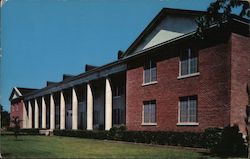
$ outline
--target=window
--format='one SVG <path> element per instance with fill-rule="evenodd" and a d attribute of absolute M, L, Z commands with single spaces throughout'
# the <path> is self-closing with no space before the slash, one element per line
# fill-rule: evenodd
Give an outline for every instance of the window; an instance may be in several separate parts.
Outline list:
<path fill-rule="evenodd" d="M 187 97 L 182 97 L 180 98 L 179 109 L 179 123 L 197 123 L 197 96 L 189 96 Z"/>
<path fill-rule="evenodd" d="M 100 122 L 100 112 L 95 110 L 94 113 L 94 125 L 101 123 Z"/>
<path fill-rule="evenodd" d="M 152 101 L 145 101 L 143 107 L 143 123 L 145 124 L 156 123 L 156 115 L 155 117 L 156 111 L 156 101 L 154 100 Z"/>
<path fill-rule="evenodd" d="M 116 108 L 118 109 L 113 109 L 113 124 L 116 125 L 124 124 L 125 123 L 124 120 L 124 114 L 125 116 L 124 111 L 123 109 Z"/>
<path fill-rule="evenodd" d="M 115 86 L 113 92 L 114 97 L 116 97 L 124 95 L 124 86 L 120 85 L 121 86 Z"/>
<path fill-rule="evenodd" d="M 151 60 L 149 61 L 146 63 L 145 62 L 144 71 L 144 83 L 148 83 L 153 82 L 157 80 L 157 73 L 156 66 L 156 62 L 155 62 Z"/>
<path fill-rule="evenodd" d="M 181 53 L 180 60 L 180 74 L 181 76 L 197 73 L 198 71 L 198 57 L 197 53 L 193 51 L 193 50 L 189 48 L 190 49 L 183 50 L 185 51 Z"/>

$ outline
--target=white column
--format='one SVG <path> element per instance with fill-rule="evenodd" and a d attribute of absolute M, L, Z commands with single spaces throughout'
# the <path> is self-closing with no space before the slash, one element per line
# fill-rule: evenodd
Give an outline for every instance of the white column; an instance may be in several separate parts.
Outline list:
<path fill-rule="evenodd" d="M 35 105 L 34 112 L 35 110 L 34 119 L 34 127 L 37 128 L 39 127 L 39 111 L 38 106 L 37 99 L 35 99 Z"/>
<path fill-rule="evenodd" d="M 105 130 L 110 130 L 110 129 L 112 126 L 112 92 L 111 88 L 110 81 L 107 77 L 106 79 L 105 94 Z"/>
<path fill-rule="evenodd" d="M 28 128 L 32 128 L 32 110 L 31 103 L 29 100 L 28 105 L 28 112 L 29 110 L 28 115 L 28 119 L 29 117 L 28 122 L 29 120 L 28 124 Z"/>
<path fill-rule="evenodd" d="M 63 93 L 63 91 L 61 91 L 60 94 L 60 129 L 65 129 L 65 101 Z"/>
<path fill-rule="evenodd" d="M 87 85 L 87 130 L 93 130 L 93 96 L 91 88 L 89 82 Z"/>
<path fill-rule="evenodd" d="M 27 128 L 27 124 L 28 118 L 27 120 L 28 116 L 27 118 L 27 112 L 25 103 L 23 100 L 23 120 L 22 118 L 23 122 L 22 120 L 23 127 L 21 128 Z"/>
<path fill-rule="evenodd" d="M 51 130 L 55 129 L 55 105 L 53 95 L 52 93 L 50 96 L 50 129 L 53 129 Z"/>
<path fill-rule="evenodd" d="M 45 99 L 46 98 L 42 97 L 42 128 L 46 128 L 46 106 Z"/>
<path fill-rule="evenodd" d="M 72 128 L 73 130 L 77 130 L 78 126 L 78 104 L 76 92 L 75 88 L 72 88 Z"/>

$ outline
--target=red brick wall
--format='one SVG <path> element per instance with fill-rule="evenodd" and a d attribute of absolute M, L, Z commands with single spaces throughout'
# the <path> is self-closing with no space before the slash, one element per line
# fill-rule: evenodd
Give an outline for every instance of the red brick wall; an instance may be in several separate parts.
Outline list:
<path fill-rule="evenodd" d="M 231 125 L 237 124 L 240 128 L 241 132 L 245 133 L 246 135 L 246 125 L 245 121 L 246 117 L 246 107 L 248 103 L 247 88 L 247 82 L 250 81 L 250 53 L 249 42 L 249 38 L 236 34 L 232 34 L 231 39 L 231 55 L 232 59 L 231 64 L 231 115 L 230 121 Z"/>
<path fill-rule="evenodd" d="M 145 59 L 134 60 L 134 61 L 128 64 L 127 79 L 127 93 L 126 120 L 126 124 L 129 130 L 151 130 L 174 131 L 202 131 L 209 127 L 223 127 L 229 125 L 230 121 L 229 115 L 230 113 L 230 56 L 230 42 L 224 42 L 199 51 L 199 69 L 200 75 L 198 76 L 182 79 L 177 79 L 179 72 L 179 51 L 165 49 L 157 51 L 163 51 L 167 56 L 164 58 L 160 57 L 157 63 L 157 84 L 145 86 L 142 86 L 143 80 L 143 64 Z M 189 96 L 192 95 L 198 95 L 198 126 L 177 126 L 178 118 L 178 109 L 179 97 L 184 96 Z M 142 114 L 143 102 L 148 100 L 156 100 L 156 116 L 157 126 L 142 126 Z M 178 49 L 178 46 L 173 47 Z"/>
<path fill-rule="evenodd" d="M 19 119 L 23 120 L 23 107 L 24 105 L 23 100 L 19 100 L 11 104 L 10 115 L 10 120 L 14 119 L 13 118 L 13 117 L 17 117 L 18 115 Z M 21 129 L 23 127 L 23 123 L 21 121 L 20 127 L 21 125 Z M 10 126 L 13 126 L 12 122 L 11 124 L 10 122 Z"/>

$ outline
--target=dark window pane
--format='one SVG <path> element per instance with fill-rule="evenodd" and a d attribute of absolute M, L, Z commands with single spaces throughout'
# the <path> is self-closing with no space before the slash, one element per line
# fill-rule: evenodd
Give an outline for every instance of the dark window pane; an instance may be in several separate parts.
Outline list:
<path fill-rule="evenodd" d="M 197 60 L 198 62 L 197 57 L 196 55 L 196 57 L 192 57 L 190 60 L 190 73 L 194 73 L 198 72 L 197 65 Z"/>
<path fill-rule="evenodd" d="M 190 122 L 196 122 L 196 108 L 197 102 L 196 104 L 197 101 L 193 99 L 194 100 L 190 100 L 189 103 L 189 110 L 190 118 Z"/>
<path fill-rule="evenodd" d="M 185 101 L 181 101 L 180 104 L 180 122 L 188 122 L 188 103 L 185 99 Z"/>
<path fill-rule="evenodd" d="M 188 54 L 186 53 L 187 54 L 183 54 L 181 58 L 181 75 L 185 75 L 188 74 Z"/>
<path fill-rule="evenodd" d="M 145 71 L 144 69 L 144 83 L 149 83 L 150 81 L 150 69 L 146 69 Z"/>
<path fill-rule="evenodd" d="M 148 105 L 145 105 L 144 108 L 144 122 L 147 123 L 148 123 Z"/>
<path fill-rule="evenodd" d="M 157 74 L 156 67 L 155 67 L 151 69 L 151 81 L 156 81 L 157 79 L 156 80 L 157 75 L 156 77 Z"/>
<path fill-rule="evenodd" d="M 155 123 L 156 122 L 155 117 L 155 104 L 151 104 L 151 123 Z"/>

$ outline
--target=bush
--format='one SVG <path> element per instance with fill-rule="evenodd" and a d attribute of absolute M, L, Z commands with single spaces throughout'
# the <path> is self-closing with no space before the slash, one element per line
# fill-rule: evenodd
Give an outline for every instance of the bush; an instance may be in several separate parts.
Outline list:
<path fill-rule="evenodd" d="M 123 125 L 119 127 L 113 127 L 109 130 L 108 135 L 108 139 L 113 140 L 122 140 L 123 138 L 124 133 L 127 129 L 126 126 Z"/>
<path fill-rule="evenodd" d="M 222 132 L 221 138 L 215 146 L 211 148 L 211 151 L 219 155 L 223 156 L 242 157 L 246 157 L 247 155 L 247 147 L 244 142 L 244 140 L 241 133 L 239 133 L 239 129 L 238 126 L 234 126 L 232 127 L 225 127 Z"/>
<path fill-rule="evenodd" d="M 54 135 L 61 136 L 78 137 L 83 138 L 96 139 L 100 139 L 102 140 L 107 139 L 108 135 L 108 131 L 96 131 L 80 130 L 55 130 L 53 131 Z"/>
<path fill-rule="evenodd" d="M 221 140 L 222 136 L 222 130 L 224 129 L 218 128 L 209 128 L 205 130 L 202 135 L 203 144 L 202 147 L 209 149 L 214 149 L 214 147 L 218 145 L 218 144 Z"/>
<path fill-rule="evenodd" d="M 202 133 L 196 132 L 197 133 L 191 132 L 172 132 L 154 131 L 126 131 L 123 133 L 123 137 L 122 140 L 124 141 L 142 143 L 152 144 L 169 145 L 178 146 L 197 147 L 202 147 L 203 143 L 201 136 Z"/>
<path fill-rule="evenodd" d="M 239 131 L 238 127 L 228 127 L 224 129 L 216 128 L 211 128 L 207 129 L 203 132 L 176 132 L 154 131 L 127 131 L 125 125 L 120 127 L 114 127 L 107 131 L 98 131 L 76 130 L 54 130 L 54 135 L 63 136 L 67 136 L 84 138 L 117 140 L 130 142 L 141 143 L 154 144 L 165 145 L 180 146 L 191 147 L 208 148 L 213 152 L 220 155 L 229 156 L 243 156 L 246 152 L 246 147 L 242 138 L 241 134 L 238 133 Z"/>
<path fill-rule="evenodd" d="M 43 129 L 20 129 L 19 131 L 20 135 L 40 135 L 39 131 L 41 130 L 45 130 Z M 6 130 L 9 131 L 14 132 L 14 128 L 10 127 Z"/>

